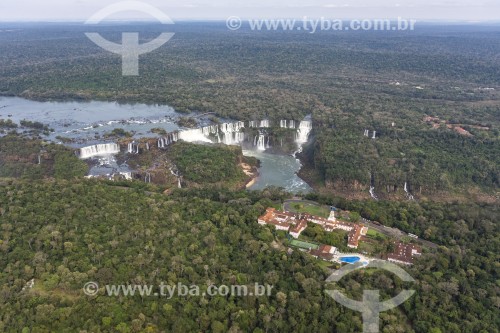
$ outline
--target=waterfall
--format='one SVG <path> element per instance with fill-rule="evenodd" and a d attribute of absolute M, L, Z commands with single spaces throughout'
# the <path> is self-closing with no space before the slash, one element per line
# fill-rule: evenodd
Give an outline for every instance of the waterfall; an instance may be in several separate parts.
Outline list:
<path fill-rule="evenodd" d="M 139 154 L 139 144 L 137 142 L 133 141 L 127 145 L 127 153 L 132 154 Z"/>
<path fill-rule="evenodd" d="M 280 127 L 283 128 L 295 129 L 296 125 L 294 120 L 288 120 L 290 121 L 284 120 L 280 120 Z"/>
<path fill-rule="evenodd" d="M 158 148 L 166 148 L 166 147 L 174 142 L 178 141 L 178 138 L 179 136 L 177 132 L 172 132 L 174 133 L 170 133 L 165 137 L 159 138 L 158 141 Z"/>
<path fill-rule="evenodd" d="M 139 144 L 134 141 L 130 143 L 129 143 L 127 148 L 127 152 L 130 154 L 139 154 Z"/>
<path fill-rule="evenodd" d="M 269 128 L 270 126 L 270 121 L 268 120 L 262 120 L 260 121 L 249 121 L 249 128 Z"/>
<path fill-rule="evenodd" d="M 80 149 L 80 158 L 83 159 L 87 159 L 92 157 L 99 156 L 118 154 L 120 152 L 120 148 L 118 144 L 114 143 L 110 143 L 106 144 L 101 144 L 85 147 Z"/>
<path fill-rule="evenodd" d="M 404 190 L 409 201 L 410 200 L 414 200 L 414 196 L 410 193 L 408 189 L 407 182 L 405 182 L 404 186 Z"/>
<path fill-rule="evenodd" d="M 150 173 L 146 173 L 145 179 L 145 183 L 151 183 L 151 175 Z"/>
<path fill-rule="evenodd" d="M 270 123 L 269 120 L 263 120 L 260 122 L 260 126 L 258 127 L 263 128 L 268 128 L 270 127 Z"/>
<path fill-rule="evenodd" d="M 146 148 L 149 152 L 150 149 L 150 146 L 148 142 L 146 142 Z"/>
<path fill-rule="evenodd" d="M 312 129 L 312 125 L 310 121 L 301 121 L 297 130 L 296 139 L 296 143 L 300 146 L 301 146 L 307 142 L 309 138 L 310 133 Z"/>
<path fill-rule="evenodd" d="M 178 184 L 178 188 L 182 188 L 181 181 L 181 177 L 178 172 L 174 172 L 172 167 L 170 167 L 170 170 L 171 174 L 177 177 Z"/>
<path fill-rule="evenodd" d="M 212 142 L 208 137 L 204 135 L 204 131 L 203 127 L 198 129 L 192 129 L 179 132 L 179 136 L 178 134 L 179 139 L 183 140 L 187 142 L 206 142 L 210 143 Z"/>
<path fill-rule="evenodd" d="M 245 137 L 243 132 L 241 131 L 246 125 L 242 122 L 238 122 L 234 123 L 225 123 L 220 125 L 220 131 L 222 134 L 222 141 L 219 135 L 219 141 L 227 145 L 236 145 L 240 144 L 244 141 Z"/>
<path fill-rule="evenodd" d="M 132 173 L 130 172 L 120 172 L 119 174 L 125 178 L 127 180 L 132 180 Z"/>
<path fill-rule="evenodd" d="M 259 134 L 256 146 L 257 146 L 257 149 L 262 151 L 266 150 L 265 143 L 265 135 L 263 134 Z"/>
<path fill-rule="evenodd" d="M 38 165 L 42 164 L 41 163 L 41 156 L 39 153 L 38 158 Z"/>
<path fill-rule="evenodd" d="M 374 131 L 373 134 L 372 139 L 376 139 L 376 131 Z"/>
<path fill-rule="evenodd" d="M 364 134 L 365 137 L 369 137 L 369 130 L 365 129 Z"/>
<path fill-rule="evenodd" d="M 378 200 L 378 199 L 374 191 L 375 189 L 374 184 L 375 186 L 375 180 L 374 176 L 370 171 L 370 188 L 369 192 L 371 196 L 374 200 Z"/>

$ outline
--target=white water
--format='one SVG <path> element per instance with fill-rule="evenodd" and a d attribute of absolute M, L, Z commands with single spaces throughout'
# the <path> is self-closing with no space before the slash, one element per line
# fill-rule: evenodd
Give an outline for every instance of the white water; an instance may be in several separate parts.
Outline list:
<path fill-rule="evenodd" d="M 405 182 L 404 186 L 404 190 L 408 199 L 410 200 L 414 200 L 414 197 L 408 190 L 407 182 Z"/>
<path fill-rule="evenodd" d="M 265 141 L 265 135 L 261 134 L 258 137 L 256 145 L 258 150 L 261 151 L 262 151 L 266 150 Z"/>
<path fill-rule="evenodd" d="M 134 141 L 130 143 L 129 143 L 127 148 L 127 152 L 130 154 L 139 154 L 139 144 Z"/>
<path fill-rule="evenodd" d="M 120 148 L 118 144 L 114 143 L 110 143 L 106 144 L 101 144 L 85 147 L 80 149 L 80 157 L 81 159 L 85 159 L 97 156 L 102 156 L 116 154 L 120 152 Z"/>
<path fill-rule="evenodd" d="M 375 187 L 371 186 L 369 192 L 372 198 L 376 200 L 378 200 L 378 199 L 375 193 L 374 192 L 374 188 Z"/>
<path fill-rule="evenodd" d="M 249 128 L 269 128 L 270 126 L 270 121 L 268 120 L 262 120 L 260 121 L 249 121 Z"/>
<path fill-rule="evenodd" d="M 183 140 L 187 142 L 205 142 L 210 143 L 212 142 L 208 137 L 204 135 L 203 131 L 203 127 L 198 129 L 192 129 L 179 132 L 179 139 Z"/>
<path fill-rule="evenodd" d="M 374 131 L 373 134 L 372 139 L 376 139 L 376 131 Z"/>
<path fill-rule="evenodd" d="M 238 145 L 244 142 L 245 136 L 243 132 L 241 131 L 245 126 L 244 122 L 238 122 L 234 123 L 225 123 L 220 125 L 219 128 L 222 135 L 218 135 L 218 142 L 223 143 L 227 145 Z"/>
<path fill-rule="evenodd" d="M 181 182 L 181 178 L 178 172 L 177 173 L 173 171 L 173 169 L 171 166 L 170 170 L 171 174 L 175 176 L 176 176 L 178 183 L 178 187 L 179 189 L 182 188 Z"/>
<path fill-rule="evenodd" d="M 282 128 L 286 128 L 295 129 L 295 121 L 293 120 L 280 120 L 280 127 Z"/>
<path fill-rule="evenodd" d="M 158 143 L 157 144 L 158 148 L 165 148 L 169 145 L 174 142 L 177 142 L 179 138 L 179 136 L 178 132 L 174 132 L 167 135 L 167 137 L 163 137 L 158 139 Z"/>
<path fill-rule="evenodd" d="M 310 133 L 312 129 L 312 125 L 310 121 L 301 121 L 298 130 L 297 128 L 296 143 L 300 146 L 301 146 L 307 142 L 309 138 Z"/>

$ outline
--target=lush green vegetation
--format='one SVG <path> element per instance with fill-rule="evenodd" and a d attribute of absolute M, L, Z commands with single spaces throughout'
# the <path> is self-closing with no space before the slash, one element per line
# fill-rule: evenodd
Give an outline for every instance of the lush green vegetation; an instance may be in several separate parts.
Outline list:
<path fill-rule="evenodd" d="M 498 28 L 422 28 L 413 33 L 298 33 L 230 32 L 219 24 L 176 24 L 177 36 L 166 46 L 141 58 L 141 77 L 121 77 L 121 59 L 98 48 L 84 37 L 85 26 L 25 25 L 13 34 L 0 34 L 0 94 L 39 99 L 112 100 L 169 104 L 183 112 L 215 112 L 218 116 L 236 119 L 300 119 L 311 113 L 314 125 L 313 142 L 303 154 L 307 173 L 322 193 L 366 194 L 372 182 L 380 197 L 402 199 L 404 181 L 420 200 L 428 196 L 457 198 L 472 190 L 489 194 L 499 189 L 500 46 Z M 278 207 L 289 196 L 274 188 L 261 192 L 231 191 L 223 188 L 246 178 L 237 164 L 242 163 L 240 148 L 195 145 L 179 142 L 165 153 L 195 188 L 162 194 L 163 188 L 141 182 L 105 182 L 76 179 L 86 174 L 87 166 L 65 147 L 10 135 L 0 139 L 0 177 L 26 178 L 19 180 L 0 180 L 0 332 L 339 332 L 359 332 L 362 328 L 360 315 L 336 303 L 325 294 L 326 265 L 299 251 L 287 252 L 285 235 L 255 222 L 267 207 Z M 500 333 L 500 233 L 498 197 L 473 197 L 479 202 L 397 201 L 352 200 L 313 193 L 307 199 L 351 211 L 350 219 L 369 218 L 440 244 L 439 249 L 428 251 L 408 271 L 416 280 L 416 295 L 400 307 L 381 315 L 381 332 L 452 333 Z M 86 297 L 81 289 L 88 280 L 104 284 L 240 284 L 267 283 L 276 286 L 271 297 L 177 297 L 169 300 L 155 297 Z M 361 299 L 362 289 L 381 289 L 385 299 L 407 286 L 382 272 L 360 271 L 338 284 L 349 297 Z M 345 233 L 327 233 L 313 225 L 304 232 L 304 240 L 345 247 Z M 126 26 L 140 32 L 143 40 L 153 37 L 164 28 L 154 25 Z M 377 240 L 365 249 L 376 252 L 390 247 L 390 239 L 369 235 Z M 109 25 L 106 34 L 118 41 L 123 27 Z M 26 120 L 21 126 L 47 132 L 49 128 Z M 289 137 L 293 131 L 276 129 L 276 139 Z M 436 116 L 443 122 L 433 127 L 424 117 Z M 379 133 L 375 140 L 362 136 L 365 129 Z M 158 161 L 148 154 L 139 155 L 149 160 L 148 169 Z M 34 289 L 21 290 L 34 277 Z M 456 131 L 455 124 L 470 132 L 470 136 Z M 8 129 L 14 126 L 6 120 L 2 127 Z"/>
<path fill-rule="evenodd" d="M 243 181 L 246 177 L 242 170 L 238 165 L 243 160 L 242 152 L 240 147 L 219 145 L 220 146 L 202 145 L 193 144 L 180 141 L 171 146 L 168 155 L 180 171 L 185 180 L 200 184 L 206 184 L 224 182 L 230 184 L 236 181 Z"/>
<path fill-rule="evenodd" d="M 40 179 L 46 177 L 54 177 L 58 179 L 71 179 L 75 177 L 81 177 L 86 175 L 88 170 L 88 166 L 76 157 L 72 150 L 52 143 L 45 143 L 41 141 L 24 138 L 17 135 L 10 135 L 0 138 L 0 177 L 15 177 L 31 179 Z"/>
<path fill-rule="evenodd" d="M 132 137 L 133 135 L 132 133 L 128 132 L 122 128 L 114 128 L 110 133 L 106 133 L 104 136 L 109 138 L 110 137 L 116 137 L 120 138 L 125 137 Z"/>
<path fill-rule="evenodd" d="M 18 127 L 19 126 L 10 119 L 4 120 L 6 119 L 0 119 L 0 129 L 14 129 Z"/>
<path fill-rule="evenodd" d="M 162 48 L 141 57 L 139 77 L 121 77 L 121 57 L 107 53 L 85 38 L 86 27 L 53 25 L 25 26 L 14 34 L 0 34 L 0 94 L 21 96 L 38 99 L 107 100 L 169 104 L 182 112 L 213 112 L 220 117 L 236 119 L 302 119 L 307 114 L 312 114 L 315 130 L 314 143 L 306 156 L 307 162 L 304 173 L 319 190 L 367 198 L 372 174 L 377 196 L 384 198 L 404 199 L 404 181 L 415 196 L 445 199 L 464 197 L 471 198 L 470 192 L 491 194 L 500 185 L 499 164 L 500 63 L 497 56 L 500 52 L 498 27 L 420 26 L 413 32 L 326 32 L 314 34 L 303 32 L 252 32 L 242 28 L 239 32 L 229 32 L 223 23 L 177 23 L 175 38 Z M 435 129 L 423 120 L 426 115 L 439 117 L 448 124 L 459 124 L 473 136 L 460 134 L 442 124 Z M 156 25 L 129 26 L 125 29 L 139 31 L 144 41 L 154 37 L 165 27 Z M 116 25 L 99 28 L 103 35 L 112 40 L 119 40 L 124 28 Z M 378 133 L 376 141 L 362 136 L 365 128 Z M 289 134 L 284 131 L 272 137 L 278 142 Z M 478 195 L 473 200 L 486 199 Z"/>
<path fill-rule="evenodd" d="M 96 181 L 5 183 L 0 189 L 0 295 L 0 331 L 5 332 L 60 332 L 163 332 L 167 331 L 248 332 L 361 332 L 360 314 L 340 306 L 325 294 L 327 271 L 322 263 L 297 250 L 289 255 L 280 243 L 287 241 L 271 228 L 258 226 L 255 219 L 273 202 L 283 200 L 284 195 L 275 190 L 260 192 L 229 192 L 222 189 L 180 190 L 169 196 L 121 188 Z M 434 253 L 427 253 L 408 271 L 418 282 L 408 286 L 380 272 L 360 272 L 342 280 L 339 286 L 349 297 L 360 298 L 364 288 L 381 289 L 384 298 L 396 295 L 402 287 L 415 289 L 417 294 L 402 306 L 381 315 L 382 332 L 438 332 L 467 333 L 478 332 L 499 333 L 499 254 L 498 206 L 455 206 L 434 203 L 430 206 L 417 206 L 407 210 L 420 212 L 407 223 L 415 228 L 427 223 L 441 236 L 443 246 Z M 82 286 L 89 281 L 97 281 L 102 286 L 108 284 L 201 284 L 240 284 L 267 283 L 275 286 L 271 297 L 174 297 L 170 299 L 154 297 L 110 297 L 101 293 L 96 297 L 84 296 Z M 358 203 L 351 204 L 392 216 L 388 206 L 395 203 Z M 21 290 L 32 277 L 36 281 L 33 289 Z M 401 219 L 394 213 L 394 220 Z"/>
<path fill-rule="evenodd" d="M 305 202 L 300 202 L 302 203 L 291 203 L 289 206 L 289 211 L 302 213 L 306 213 L 327 218 L 329 216 L 330 212 L 329 208 Z"/>

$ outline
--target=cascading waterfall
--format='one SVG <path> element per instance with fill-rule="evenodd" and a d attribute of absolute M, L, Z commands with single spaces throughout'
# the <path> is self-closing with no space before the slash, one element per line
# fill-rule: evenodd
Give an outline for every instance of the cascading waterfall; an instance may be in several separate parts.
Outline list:
<path fill-rule="evenodd" d="M 79 155 L 81 159 L 86 159 L 91 158 L 97 156 L 101 156 L 117 154 L 120 152 L 120 148 L 118 144 L 114 143 L 110 143 L 106 144 L 101 144 L 85 147 L 80 149 L 80 155 Z"/>
<path fill-rule="evenodd" d="M 139 154 L 139 144 L 134 141 L 130 143 L 129 143 L 127 148 L 127 152 L 130 154 Z"/>
<path fill-rule="evenodd" d="M 409 201 L 410 200 L 414 200 L 414 196 L 410 193 L 408 187 L 407 182 L 405 182 L 404 186 L 404 190 Z"/>
<path fill-rule="evenodd" d="M 199 128 L 197 129 L 191 129 L 179 132 L 179 139 L 183 140 L 187 142 L 206 142 L 210 143 L 212 142 L 204 133 L 204 128 Z"/>
<path fill-rule="evenodd" d="M 258 150 L 264 151 L 265 149 L 266 151 L 265 140 L 265 135 L 263 134 L 259 134 L 256 145 Z"/>
<path fill-rule="evenodd" d="M 311 121 L 307 121 L 305 120 L 300 122 L 299 127 L 297 130 L 296 138 L 296 142 L 299 146 L 299 147 L 306 143 L 307 143 L 310 134 L 312 129 L 312 126 Z"/>
<path fill-rule="evenodd" d="M 245 139 L 245 134 L 241 131 L 245 126 L 244 122 L 237 122 L 235 123 L 224 123 L 219 126 L 220 133 L 218 136 L 218 142 L 223 143 L 227 145 L 237 145 L 243 143 Z"/>
<path fill-rule="evenodd" d="M 263 120 L 260 122 L 260 126 L 258 127 L 263 128 L 269 128 L 270 126 L 270 121 L 268 120 Z"/>
<path fill-rule="evenodd" d="M 178 183 L 178 188 L 182 188 L 181 181 L 181 175 L 180 177 L 179 172 L 174 172 L 173 168 L 171 167 L 170 166 L 170 171 L 172 175 L 176 176 Z"/>
<path fill-rule="evenodd" d="M 372 139 L 376 139 L 376 131 L 374 131 L 373 134 Z"/>
<path fill-rule="evenodd" d="M 369 130 L 366 129 L 364 132 L 364 136 L 367 137 L 369 137 Z"/>
<path fill-rule="evenodd" d="M 283 128 L 295 129 L 296 125 L 294 120 L 280 120 L 280 127 Z"/>
<path fill-rule="evenodd" d="M 369 192 L 371 196 L 374 200 L 378 200 L 377 196 L 375 195 L 374 190 L 375 188 L 372 186 L 371 185 Z"/>
<path fill-rule="evenodd" d="M 378 200 L 378 199 L 374 191 L 375 189 L 374 185 L 375 183 L 375 179 L 372 173 L 370 173 L 370 188 L 369 192 L 371 196 L 374 200 Z"/>
<path fill-rule="evenodd" d="M 166 148 L 166 147 L 174 142 L 178 141 L 179 134 L 176 132 L 173 133 L 169 133 L 166 137 L 159 138 L 158 141 L 158 148 Z"/>

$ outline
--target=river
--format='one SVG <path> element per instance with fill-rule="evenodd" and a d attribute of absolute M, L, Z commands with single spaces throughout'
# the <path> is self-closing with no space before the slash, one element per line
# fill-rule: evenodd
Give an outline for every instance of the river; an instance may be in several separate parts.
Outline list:
<path fill-rule="evenodd" d="M 47 125 L 55 130 L 46 138 L 51 141 L 59 142 L 58 137 L 73 139 L 73 143 L 67 144 L 74 149 L 96 144 L 113 142 L 103 135 L 119 128 L 133 133 L 135 138 L 146 137 L 157 137 L 150 131 L 154 128 L 161 128 L 168 132 L 172 132 L 181 129 L 175 122 L 179 117 L 187 115 L 178 113 L 170 106 L 159 105 L 133 104 L 121 104 L 114 102 L 101 102 L 97 101 L 83 102 L 39 102 L 16 97 L 0 97 L 0 119 L 10 119 L 18 124 L 22 120 L 38 121 Z M 254 156 L 261 161 L 260 175 L 250 189 L 259 190 L 271 185 L 282 187 L 291 192 L 308 192 L 312 189 L 301 179 L 296 175 L 301 166 L 299 161 L 292 156 L 271 154 L 257 150 L 244 150 L 245 156 Z M 100 158 L 100 166 L 94 167 L 90 173 L 95 174 L 106 174 L 111 170 L 128 171 L 126 167 L 122 170 L 114 162 L 111 156 Z"/>

